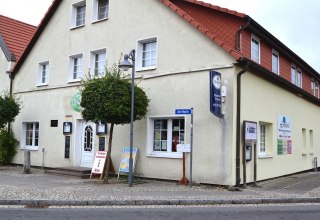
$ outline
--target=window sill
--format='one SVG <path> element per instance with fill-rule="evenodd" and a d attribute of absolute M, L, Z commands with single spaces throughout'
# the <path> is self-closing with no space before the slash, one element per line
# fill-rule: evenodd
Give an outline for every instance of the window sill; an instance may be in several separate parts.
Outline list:
<path fill-rule="evenodd" d="M 173 152 L 175 153 L 158 152 L 150 152 L 152 153 L 148 153 L 147 156 L 150 157 L 165 158 L 180 159 L 184 156 L 183 155 L 182 153 L 177 153 Z"/>
<path fill-rule="evenodd" d="M 39 87 L 48 86 L 48 83 L 44 83 L 42 84 L 38 84 L 35 86 Z"/>
<path fill-rule="evenodd" d="M 137 68 L 136 72 L 140 72 L 145 71 L 158 69 L 157 68 L 156 66 L 151 66 L 153 67 L 141 67 Z"/>
<path fill-rule="evenodd" d="M 82 25 L 76 26 L 70 28 L 70 30 L 73 30 L 84 27 L 85 25 L 86 24 Z"/>
<path fill-rule="evenodd" d="M 264 159 L 273 158 L 273 156 L 271 155 L 258 155 L 259 160 L 260 159 Z"/>
<path fill-rule="evenodd" d="M 68 80 L 68 83 L 77 83 L 81 82 L 82 79 L 71 79 L 73 80 Z"/>
<path fill-rule="evenodd" d="M 37 151 L 39 150 L 39 147 L 25 146 L 26 147 L 21 147 L 20 150 L 24 150 Z"/>
<path fill-rule="evenodd" d="M 92 21 L 92 25 L 93 24 L 105 21 L 109 19 L 108 17 L 98 20 L 96 20 Z"/>

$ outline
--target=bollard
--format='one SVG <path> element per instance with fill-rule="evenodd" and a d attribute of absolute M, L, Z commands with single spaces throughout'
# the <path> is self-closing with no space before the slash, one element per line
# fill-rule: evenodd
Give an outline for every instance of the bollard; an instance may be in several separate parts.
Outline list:
<path fill-rule="evenodd" d="M 30 156 L 30 150 L 26 150 L 24 153 L 24 167 L 23 165 L 24 170 L 24 174 L 30 174 L 31 172 L 30 163 L 31 165 Z"/>
<path fill-rule="evenodd" d="M 318 167 L 317 162 L 317 158 L 316 156 L 313 160 L 314 164 L 314 172 L 317 172 Z"/>

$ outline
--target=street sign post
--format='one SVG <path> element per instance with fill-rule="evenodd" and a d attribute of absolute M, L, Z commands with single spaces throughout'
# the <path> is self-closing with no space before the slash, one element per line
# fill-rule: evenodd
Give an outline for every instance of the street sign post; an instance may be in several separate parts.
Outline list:
<path fill-rule="evenodd" d="M 192 161 L 193 153 L 192 149 L 193 143 L 193 108 L 189 109 L 175 109 L 175 114 L 178 115 L 191 115 L 190 135 L 190 179 L 189 183 L 190 189 L 192 186 Z M 185 166 L 185 152 L 187 152 L 188 151 L 184 151 L 183 154 L 183 166 Z M 186 180 L 184 172 L 183 173 L 183 177 L 182 182 L 187 182 L 184 180 Z M 189 151 L 189 146 L 184 145 L 184 150 L 186 150 L 186 146 L 187 147 Z"/>

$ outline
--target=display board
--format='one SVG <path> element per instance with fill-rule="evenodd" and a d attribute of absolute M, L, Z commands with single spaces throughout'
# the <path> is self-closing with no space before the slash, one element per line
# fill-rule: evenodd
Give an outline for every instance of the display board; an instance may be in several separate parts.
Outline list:
<path fill-rule="evenodd" d="M 96 154 L 93 165 L 91 172 L 90 179 L 92 176 L 92 174 L 101 174 L 100 178 L 101 180 L 104 173 L 104 170 L 107 156 L 107 152 L 105 151 L 98 151 Z"/>
<path fill-rule="evenodd" d="M 130 149 L 129 147 L 125 147 L 124 149 L 123 147 L 122 154 L 119 168 L 118 177 L 119 178 L 120 173 L 129 173 L 129 163 L 130 153 Z M 133 148 L 132 154 L 133 162 L 133 174 L 134 172 L 136 161 L 138 150 L 137 148 Z"/>

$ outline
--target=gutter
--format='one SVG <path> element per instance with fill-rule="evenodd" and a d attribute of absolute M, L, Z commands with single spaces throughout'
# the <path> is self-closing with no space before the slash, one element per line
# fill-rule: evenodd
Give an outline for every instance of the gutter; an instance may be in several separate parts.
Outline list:
<path fill-rule="evenodd" d="M 237 30 L 235 37 L 236 35 L 235 43 L 236 41 L 236 48 L 239 52 L 241 50 L 240 43 L 240 35 L 241 31 L 246 29 L 250 26 L 251 18 L 249 17 L 247 17 L 248 20 L 246 25 L 239 28 L 241 29 Z"/>

